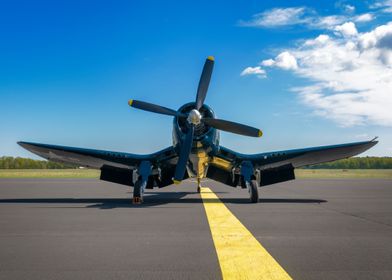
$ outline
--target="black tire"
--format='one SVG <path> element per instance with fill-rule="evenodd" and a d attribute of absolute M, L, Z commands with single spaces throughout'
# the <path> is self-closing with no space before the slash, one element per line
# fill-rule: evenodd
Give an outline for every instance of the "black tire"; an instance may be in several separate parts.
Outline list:
<path fill-rule="evenodd" d="M 251 180 L 250 185 L 250 202 L 253 203 L 258 203 L 259 199 L 258 190 L 258 185 L 256 180 Z"/>

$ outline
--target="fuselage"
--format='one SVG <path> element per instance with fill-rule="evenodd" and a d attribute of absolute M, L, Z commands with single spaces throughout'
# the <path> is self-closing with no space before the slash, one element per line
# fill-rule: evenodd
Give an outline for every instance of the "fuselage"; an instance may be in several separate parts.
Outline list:
<path fill-rule="evenodd" d="M 192 147 L 187 166 L 187 169 L 189 177 L 194 177 L 201 178 L 205 177 L 209 163 L 213 160 L 213 156 L 219 148 L 220 135 L 218 130 L 203 123 L 204 122 L 200 122 L 195 125 L 195 130 L 193 138 Z M 185 140 L 185 136 L 189 128 L 189 122 L 187 119 L 174 117 L 173 122 L 173 145 L 177 152 L 179 153 L 181 146 Z M 204 104 L 198 112 L 200 113 L 201 117 L 215 118 L 215 114 L 211 108 Z M 195 107 L 195 103 L 191 102 L 184 105 L 177 110 L 188 115 Z"/>

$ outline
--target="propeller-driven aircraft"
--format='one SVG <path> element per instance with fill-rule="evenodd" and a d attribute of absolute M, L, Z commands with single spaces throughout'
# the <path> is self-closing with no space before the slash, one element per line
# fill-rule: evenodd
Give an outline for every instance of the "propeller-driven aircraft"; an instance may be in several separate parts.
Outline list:
<path fill-rule="evenodd" d="M 258 188 L 264 186 L 295 179 L 294 168 L 351 157 L 367 150 L 378 143 L 375 139 L 367 141 L 309 148 L 251 154 L 244 154 L 233 151 L 220 145 L 219 130 L 252 137 L 262 137 L 262 131 L 256 128 L 234 122 L 216 118 L 213 110 L 204 103 L 212 74 L 215 59 L 210 55 L 205 61 L 198 87 L 195 102 L 188 103 L 175 110 L 161 106 L 137 100 L 129 100 L 128 104 L 134 108 L 174 117 L 173 122 L 173 145 L 155 153 L 144 155 L 54 145 L 26 142 L 17 142 L 24 148 L 48 160 L 76 164 L 80 166 L 102 170 L 99 179 L 124 185 L 133 186 L 133 203 L 138 204 L 142 202 L 145 189 L 159 188 L 179 183 L 188 178 L 197 178 L 197 191 L 200 192 L 202 178 L 208 178 L 233 187 L 240 186 L 248 190 L 251 203 L 255 203 L 259 201 Z"/>

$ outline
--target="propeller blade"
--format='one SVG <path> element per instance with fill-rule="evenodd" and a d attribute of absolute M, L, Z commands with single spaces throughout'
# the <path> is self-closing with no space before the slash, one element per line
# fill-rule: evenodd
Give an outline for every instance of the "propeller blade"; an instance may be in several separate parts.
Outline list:
<path fill-rule="evenodd" d="M 209 56 L 206 60 L 203 69 L 199 83 L 197 91 L 196 102 L 196 109 L 199 110 L 202 106 L 206 97 L 208 88 L 210 81 L 213 69 L 214 63 L 214 58 L 213 56 Z"/>
<path fill-rule="evenodd" d="M 128 101 L 129 106 L 146 111 L 161 114 L 178 117 L 186 117 L 186 115 L 172 109 L 161 106 L 146 102 L 131 99 L 131 100 Z"/>
<path fill-rule="evenodd" d="M 188 132 L 185 137 L 185 140 L 182 144 L 179 157 L 175 171 L 175 175 L 174 176 L 173 181 L 175 184 L 179 184 L 182 180 L 184 176 L 186 168 L 187 161 L 188 161 L 192 146 L 193 137 L 194 133 L 194 125 L 190 125 Z"/>
<path fill-rule="evenodd" d="M 202 121 L 206 124 L 217 129 L 237 134 L 254 137 L 261 137 L 263 132 L 259 129 L 249 126 L 229 121 L 219 119 L 209 118 L 204 118 L 200 121 Z"/>

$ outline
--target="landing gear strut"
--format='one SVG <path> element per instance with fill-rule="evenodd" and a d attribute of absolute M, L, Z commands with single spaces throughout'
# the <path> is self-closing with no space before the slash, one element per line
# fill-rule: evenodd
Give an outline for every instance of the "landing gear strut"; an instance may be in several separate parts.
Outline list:
<path fill-rule="evenodd" d="M 135 182 L 134 186 L 133 197 L 132 203 L 135 204 L 140 204 L 143 202 L 143 198 L 145 186 L 143 188 L 143 184 L 141 178 L 140 178 Z"/>
<path fill-rule="evenodd" d="M 243 180 L 242 185 L 248 189 L 249 196 L 251 204 L 252 203 L 256 203 L 259 201 L 258 188 L 258 184 L 253 175 L 254 171 L 252 163 L 249 161 L 243 161 L 241 165 L 241 175 L 243 176 Z"/>
<path fill-rule="evenodd" d="M 137 180 L 134 185 L 133 198 L 132 202 L 134 203 L 132 204 L 140 204 L 144 201 L 143 200 L 144 191 L 147 185 L 148 178 L 151 173 L 151 163 L 148 161 L 142 161 L 139 166 L 138 171 L 139 176 Z"/>

